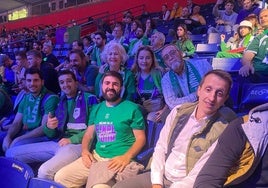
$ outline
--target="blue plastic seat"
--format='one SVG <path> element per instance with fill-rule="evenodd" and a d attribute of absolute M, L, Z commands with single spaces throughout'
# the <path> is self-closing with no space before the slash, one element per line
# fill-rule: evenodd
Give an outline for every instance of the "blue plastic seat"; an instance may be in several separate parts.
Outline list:
<path fill-rule="evenodd" d="M 201 43 L 199 44 L 207 43 L 208 37 L 206 34 L 192 34 L 190 35 L 189 36 L 189 37 L 192 41 L 194 45 Z"/>
<path fill-rule="evenodd" d="M 208 36 L 208 44 L 220 44 L 221 42 L 221 38 L 219 33 L 210 33 Z"/>
<path fill-rule="evenodd" d="M 241 58 L 213 58 L 212 61 L 212 65 L 213 69 L 219 69 L 229 72 L 238 72 L 241 67 L 242 67 Z"/>
<path fill-rule="evenodd" d="M 28 188 L 64 188 L 66 187 L 56 182 L 50 180 L 38 178 L 34 178 L 30 179 L 30 180 Z"/>
<path fill-rule="evenodd" d="M 251 83 L 249 84 L 244 84 L 243 88 L 242 89 L 242 95 L 241 102 L 239 108 L 239 112 L 243 114 L 243 113 L 247 113 L 253 108 L 257 106 L 268 102 L 268 83 Z"/>
<path fill-rule="evenodd" d="M 196 45 L 196 49 L 195 53 L 199 56 L 198 57 L 206 56 L 210 56 L 215 57 L 216 54 L 219 50 L 219 45 L 214 43 L 215 44 L 198 44 Z"/>
<path fill-rule="evenodd" d="M 142 151 L 142 152 L 139 153 L 136 158 L 138 162 L 144 165 L 144 166 L 148 166 L 147 165 L 149 161 L 152 156 L 154 149 L 155 146 L 157 142 L 161 131 L 164 125 L 164 123 L 156 123 L 148 120 L 147 122 L 146 131 L 146 144 Z"/>
<path fill-rule="evenodd" d="M 28 186 L 29 180 L 34 177 L 34 173 L 30 166 L 24 163 L 19 161 L 12 158 L 2 157 L 0 157 L 0 179 L 1 177 L 0 186 L 2 188 L 27 188 Z"/>

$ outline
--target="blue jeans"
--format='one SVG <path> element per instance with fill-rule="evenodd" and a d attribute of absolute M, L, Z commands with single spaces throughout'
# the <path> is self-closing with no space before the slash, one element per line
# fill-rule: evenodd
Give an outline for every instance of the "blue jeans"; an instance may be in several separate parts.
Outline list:
<path fill-rule="evenodd" d="M 53 180 L 55 173 L 63 167 L 68 164 L 72 162 L 81 156 L 81 144 L 70 144 L 60 147 L 57 142 L 53 141 L 49 141 L 47 142 L 42 142 L 29 144 L 13 147 L 7 150 L 6 155 L 8 157 L 13 157 L 17 159 L 26 163 L 45 162 L 40 167 L 38 171 L 38 177 Z"/>

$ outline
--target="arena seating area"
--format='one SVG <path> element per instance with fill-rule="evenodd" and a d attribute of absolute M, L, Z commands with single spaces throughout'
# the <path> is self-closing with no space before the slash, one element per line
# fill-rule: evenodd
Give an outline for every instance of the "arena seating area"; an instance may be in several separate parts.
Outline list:
<path fill-rule="evenodd" d="M 18 30 L 7 31 L 5 40 L 0 41 L 1 49 L 1 53 L 6 54 L 13 60 L 15 60 L 15 53 L 19 51 L 27 51 L 31 49 L 33 42 L 37 40 L 43 42 L 46 34 L 50 35 L 54 45 L 52 53 L 56 56 L 60 63 L 64 63 L 72 47 L 71 42 L 65 43 L 62 39 L 58 40 L 61 35 L 57 35 L 58 31 L 63 28 L 67 30 L 74 26 L 79 28 L 80 32 L 80 39 L 85 36 L 89 36 L 100 28 L 100 22 L 102 21 L 110 27 L 116 22 L 120 20 L 124 12 L 129 11 L 133 13 L 143 24 L 147 17 L 153 18 L 156 23 L 156 30 L 165 34 L 166 40 L 165 44 L 169 44 L 172 40 L 169 35 L 169 29 L 177 30 L 175 21 L 164 21 L 159 18 L 159 12 L 155 12 L 143 14 L 144 5 L 139 5 L 136 7 L 130 8 L 111 15 L 106 12 L 92 17 L 92 19 L 84 19 L 71 26 L 66 23 L 59 26 L 36 26 L 32 28 L 22 28 Z M 205 59 L 212 64 L 213 69 L 219 69 L 224 70 L 230 73 L 233 79 L 233 84 L 230 95 L 231 99 L 230 107 L 239 115 L 243 115 L 249 112 L 249 110 L 258 105 L 268 102 L 268 83 L 251 84 L 247 84 L 243 86 L 242 90 L 239 90 L 239 85 L 237 81 L 238 72 L 241 67 L 241 58 L 217 58 L 216 54 L 220 49 L 220 35 L 213 33 L 208 34 L 204 33 L 200 34 L 189 34 L 190 38 L 195 46 L 196 50 L 192 59 Z M 0 157 L 0 177 L 6 181 L 0 181 L 0 187 L 11 188 L 19 184 L 21 188 L 44 188 L 48 187 L 52 188 L 62 188 L 63 186 L 52 181 L 43 180 L 35 177 L 33 169 L 29 166 L 13 159 Z M 148 121 L 146 130 L 147 142 L 142 152 L 137 156 L 137 160 L 146 166 L 152 154 L 160 132 L 164 124 Z M 211 11 L 215 3 L 211 3 L 201 6 L 201 13 L 205 18 L 207 22 L 206 27 L 215 26 L 215 21 Z M 12 179 L 16 176 L 16 180 Z M 12 182 L 16 182 L 13 186 Z"/>

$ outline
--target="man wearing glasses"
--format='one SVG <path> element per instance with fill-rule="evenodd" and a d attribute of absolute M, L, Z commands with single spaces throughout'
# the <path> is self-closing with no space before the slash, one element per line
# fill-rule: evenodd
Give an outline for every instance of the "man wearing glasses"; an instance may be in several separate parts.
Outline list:
<path fill-rule="evenodd" d="M 211 65 L 205 60 L 196 60 L 190 59 L 184 60 L 182 56 L 182 52 L 174 45 L 168 45 L 163 48 L 162 53 L 162 57 L 165 63 L 169 70 L 163 77 L 161 83 L 162 81 L 162 89 L 166 104 L 168 105 L 170 109 L 173 109 L 175 106 L 180 105 L 186 102 L 193 102 L 197 100 L 196 92 L 200 82 L 203 77 L 205 73 L 212 69 Z"/>

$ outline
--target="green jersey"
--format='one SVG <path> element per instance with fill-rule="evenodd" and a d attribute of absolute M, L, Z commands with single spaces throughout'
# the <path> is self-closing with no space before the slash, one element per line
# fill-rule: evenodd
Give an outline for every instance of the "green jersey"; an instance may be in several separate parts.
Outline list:
<path fill-rule="evenodd" d="M 59 100 L 59 96 L 50 93 L 47 89 L 43 87 L 41 93 L 36 97 L 34 96 L 30 93 L 26 94 L 22 100 L 19 105 L 18 112 L 19 113 L 23 114 L 23 123 L 24 129 L 29 130 L 35 129 L 36 128 L 41 125 L 42 118 L 44 114 L 48 114 L 50 112 L 54 114 L 57 105 Z"/>

